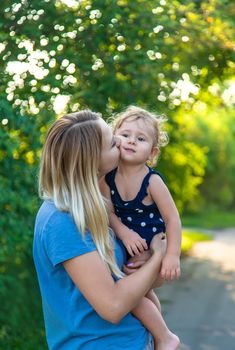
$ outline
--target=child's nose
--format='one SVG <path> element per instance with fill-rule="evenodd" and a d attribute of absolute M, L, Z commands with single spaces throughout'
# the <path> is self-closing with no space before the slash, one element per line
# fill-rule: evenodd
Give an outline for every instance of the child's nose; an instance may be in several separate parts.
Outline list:
<path fill-rule="evenodd" d="M 134 136 L 130 136 L 128 142 L 132 144 L 133 144 L 137 141 L 136 140 Z"/>

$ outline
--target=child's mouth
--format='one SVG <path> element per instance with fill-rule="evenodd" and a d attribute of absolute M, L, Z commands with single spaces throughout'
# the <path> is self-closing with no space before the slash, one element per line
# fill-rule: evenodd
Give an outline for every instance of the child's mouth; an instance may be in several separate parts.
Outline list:
<path fill-rule="evenodd" d="M 124 148 L 125 151 L 131 153 L 135 153 L 136 151 L 130 148 Z"/>

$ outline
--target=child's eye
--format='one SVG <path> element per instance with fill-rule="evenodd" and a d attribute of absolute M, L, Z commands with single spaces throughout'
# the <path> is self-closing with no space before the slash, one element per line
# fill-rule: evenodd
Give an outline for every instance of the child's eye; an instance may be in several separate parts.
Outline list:
<path fill-rule="evenodd" d="M 142 142 L 143 141 L 144 141 L 146 140 L 142 137 L 138 137 L 138 140 Z"/>
<path fill-rule="evenodd" d="M 125 133 L 120 136 L 122 136 L 126 138 L 128 137 L 128 134 Z"/>

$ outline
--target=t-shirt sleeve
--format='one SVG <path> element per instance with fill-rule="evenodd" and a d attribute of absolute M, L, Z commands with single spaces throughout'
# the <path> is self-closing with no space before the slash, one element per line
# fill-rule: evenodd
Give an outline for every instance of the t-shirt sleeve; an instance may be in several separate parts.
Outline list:
<path fill-rule="evenodd" d="M 89 232 L 85 233 L 85 237 L 82 236 L 70 214 L 61 212 L 55 212 L 50 219 L 45 227 L 43 234 L 44 245 L 49 259 L 54 266 L 74 257 L 94 251 L 96 247 Z"/>

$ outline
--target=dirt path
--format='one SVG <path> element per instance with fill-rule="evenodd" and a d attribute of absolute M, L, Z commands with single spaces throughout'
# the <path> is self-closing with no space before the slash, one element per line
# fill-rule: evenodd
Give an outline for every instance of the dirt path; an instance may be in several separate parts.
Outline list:
<path fill-rule="evenodd" d="M 196 244 L 189 257 L 182 260 L 182 276 L 180 281 L 167 284 L 156 291 L 162 302 L 163 315 L 168 325 L 174 332 L 180 336 L 182 343 L 181 350 L 235 350 L 235 228 L 213 232 L 214 236 L 214 241 Z"/>

